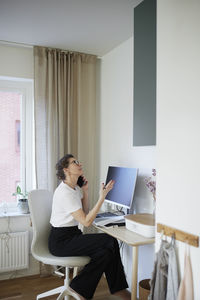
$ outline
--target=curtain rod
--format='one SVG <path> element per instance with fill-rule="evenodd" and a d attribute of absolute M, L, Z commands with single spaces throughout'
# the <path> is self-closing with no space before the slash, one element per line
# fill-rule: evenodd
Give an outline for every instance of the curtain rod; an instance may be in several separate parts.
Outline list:
<path fill-rule="evenodd" d="M 33 48 L 33 45 L 21 43 L 13 42 L 8 41 L 0 40 L 0 44 L 4 45 L 13 46 L 21 47 L 28 48 Z"/>
<path fill-rule="evenodd" d="M 13 46 L 27 48 L 31 48 L 31 49 L 35 46 L 33 45 L 22 43 L 8 41 L 0 40 L 0 44 L 9 46 Z M 78 51 L 74 51 L 61 49 L 59 50 L 63 51 L 61 50 L 66 51 L 72 52 L 76 52 Z M 101 59 L 103 57 L 97 56 L 97 59 Z M 49 48 L 54 48 L 52 47 L 46 47 Z M 88 54 L 88 53 L 82 53 L 84 54 Z M 91 54 L 89 54 L 89 55 L 93 55 Z"/>

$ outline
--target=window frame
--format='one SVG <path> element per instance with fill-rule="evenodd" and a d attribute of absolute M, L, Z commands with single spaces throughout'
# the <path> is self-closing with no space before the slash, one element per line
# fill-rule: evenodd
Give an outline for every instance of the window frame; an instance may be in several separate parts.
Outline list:
<path fill-rule="evenodd" d="M 34 110 L 33 79 L 16 78 L 6 77 L 0 76 L 0 90 L 7 92 L 19 92 L 22 96 L 20 106 L 21 112 L 20 110 L 21 120 L 21 130 L 20 153 L 20 178 L 22 191 L 26 191 L 28 192 L 32 190 L 36 186 L 35 181 L 35 161 L 34 156 L 35 158 L 34 143 Z"/>

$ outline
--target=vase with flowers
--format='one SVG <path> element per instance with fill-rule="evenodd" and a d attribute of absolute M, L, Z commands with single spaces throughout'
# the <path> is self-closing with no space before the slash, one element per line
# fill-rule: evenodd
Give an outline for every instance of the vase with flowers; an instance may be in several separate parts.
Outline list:
<path fill-rule="evenodd" d="M 148 189 L 152 194 L 153 198 L 153 214 L 155 214 L 156 200 L 156 169 L 152 169 L 152 176 L 144 178 L 145 184 Z"/>

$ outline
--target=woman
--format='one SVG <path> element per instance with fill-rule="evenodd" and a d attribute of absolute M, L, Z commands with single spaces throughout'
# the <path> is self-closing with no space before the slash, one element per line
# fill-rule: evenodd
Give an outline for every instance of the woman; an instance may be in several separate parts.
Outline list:
<path fill-rule="evenodd" d="M 83 175 L 82 165 L 70 154 L 66 154 L 63 158 L 59 160 L 56 166 L 58 178 L 63 180 L 54 192 L 51 218 L 50 222 L 52 226 L 51 232 L 49 238 L 49 249 L 52 254 L 58 256 L 88 256 L 92 259 L 71 282 L 70 285 L 71 290 L 76 292 L 82 300 L 88 299 L 92 299 L 98 283 L 103 273 L 105 273 L 109 288 L 111 293 L 119 296 L 124 300 L 131 300 L 130 293 L 125 289 L 128 287 L 124 272 L 119 250 L 119 246 L 117 240 L 106 234 L 83 234 L 78 228 L 78 222 L 87 227 L 92 224 L 108 192 L 113 188 L 114 182 L 111 180 L 106 186 L 102 184 L 98 201 L 90 211 L 88 203 L 88 181 L 83 177 L 85 182 L 81 189 L 77 184 L 78 178 Z"/>

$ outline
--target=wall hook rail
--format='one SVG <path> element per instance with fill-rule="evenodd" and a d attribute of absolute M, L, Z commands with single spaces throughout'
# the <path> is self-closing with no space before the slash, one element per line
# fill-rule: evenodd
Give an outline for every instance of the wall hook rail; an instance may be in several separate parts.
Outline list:
<path fill-rule="evenodd" d="M 198 247 L 199 247 L 199 236 L 188 233 L 171 227 L 158 223 L 157 226 L 157 232 L 161 233 L 162 231 L 164 235 L 172 237 L 174 234 L 174 237 L 175 239 L 193 246 Z"/>

